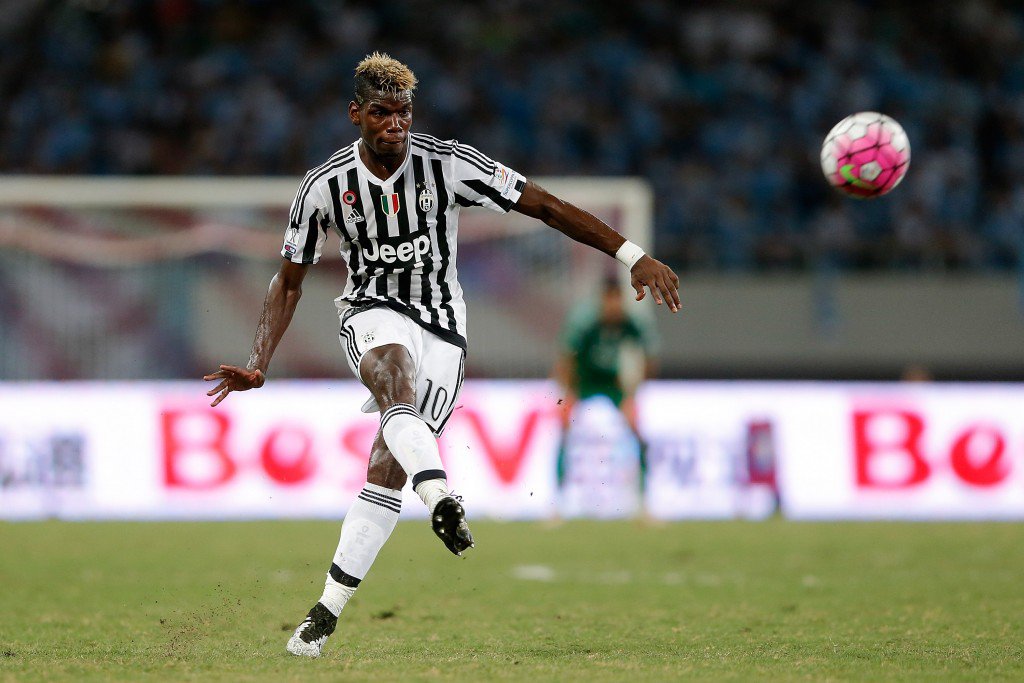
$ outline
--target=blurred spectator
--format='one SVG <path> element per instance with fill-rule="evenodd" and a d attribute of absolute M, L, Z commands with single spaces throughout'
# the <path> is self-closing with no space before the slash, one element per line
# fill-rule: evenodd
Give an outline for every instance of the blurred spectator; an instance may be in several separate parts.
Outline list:
<path fill-rule="evenodd" d="M 846 268 L 1014 268 L 1021 260 L 1022 200 L 1016 181 L 1024 174 L 1024 17 L 1019 1 L 983 0 L 936 4 L 767 0 L 684 6 L 669 0 L 585 4 L 562 0 L 397 2 L 393 3 L 241 0 L 11 0 L 0 18 L 0 167 L 4 173 L 175 174 L 301 174 L 355 136 L 344 116 L 354 62 L 373 49 L 389 50 L 411 64 L 421 78 L 416 127 L 443 137 L 457 135 L 529 174 L 630 174 L 648 177 L 657 192 L 657 252 L 675 265 L 689 269 L 804 268 L 823 259 Z M 904 186 L 876 205 L 834 200 L 817 170 L 818 146 L 824 133 L 849 112 L 872 109 L 887 112 L 905 125 L 915 156 Z"/>

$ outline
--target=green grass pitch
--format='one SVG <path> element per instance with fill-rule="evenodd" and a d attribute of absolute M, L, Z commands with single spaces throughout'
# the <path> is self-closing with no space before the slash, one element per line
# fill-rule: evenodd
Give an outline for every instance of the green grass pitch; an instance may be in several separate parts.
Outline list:
<path fill-rule="evenodd" d="M 535 523 L 475 523 L 477 549 L 461 561 L 448 554 L 423 522 L 402 522 L 349 607 L 320 660 L 299 660 L 284 653 L 284 641 L 318 595 L 337 537 L 336 522 L 175 523 L 0 523 L 0 680 L 429 680 L 632 681 L 694 679 L 753 680 L 1007 680 L 1024 678 L 1024 534 L 1017 524 L 790 523 L 776 522 L 677 523 L 651 529 L 628 522 L 572 522 L 551 530 Z"/>

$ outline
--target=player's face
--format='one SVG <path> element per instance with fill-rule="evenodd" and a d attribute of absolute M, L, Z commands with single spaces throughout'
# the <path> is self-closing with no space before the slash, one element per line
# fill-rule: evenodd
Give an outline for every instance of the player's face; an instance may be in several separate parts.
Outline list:
<path fill-rule="evenodd" d="M 389 98 L 369 100 L 360 106 L 353 102 L 349 104 L 349 113 L 351 122 L 360 128 L 361 138 L 364 144 L 378 157 L 389 157 L 404 156 L 407 150 L 409 130 L 412 122 L 412 103 L 409 99 Z"/>

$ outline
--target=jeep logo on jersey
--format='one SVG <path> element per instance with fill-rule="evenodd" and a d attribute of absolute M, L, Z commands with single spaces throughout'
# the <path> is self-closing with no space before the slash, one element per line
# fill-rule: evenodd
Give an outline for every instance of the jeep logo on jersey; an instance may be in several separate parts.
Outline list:
<path fill-rule="evenodd" d="M 421 234 L 414 237 L 408 235 L 403 242 L 401 237 L 370 239 L 367 247 L 362 250 L 361 254 L 369 266 L 392 270 L 421 265 L 425 256 L 431 252 L 431 241 L 429 235 Z"/>
<path fill-rule="evenodd" d="M 384 213 L 388 216 L 395 216 L 400 210 L 399 193 L 381 194 L 381 203 Z"/>

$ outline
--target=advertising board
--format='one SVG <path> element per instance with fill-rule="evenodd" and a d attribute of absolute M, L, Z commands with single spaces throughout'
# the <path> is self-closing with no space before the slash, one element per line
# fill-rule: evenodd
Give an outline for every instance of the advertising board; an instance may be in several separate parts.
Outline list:
<path fill-rule="evenodd" d="M 777 509 L 793 519 L 1023 519 L 1024 510 L 1024 387 L 1013 385 L 963 385 L 741 382 L 649 382 L 639 396 L 640 429 L 645 441 L 646 478 L 641 482 L 640 445 L 611 403 L 600 399 L 577 405 L 565 443 L 561 442 L 560 396 L 554 384 L 542 381 L 467 381 L 439 448 L 451 483 L 475 517 L 507 520 L 564 517 L 612 518 L 645 515 L 659 519 L 765 517 Z M 354 382 L 277 381 L 209 408 L 202 383 L 0 383 L 0 518 L 48 518 L 215 519 L 341 517 L 365 480 L 366 459 L 380 416 L 358 412 L 366 390 Z M 406 491 L 405 514 L 424 516 L 418 497 Z M 563 448 L 563 487 L 559 490 L 557 456 Z"/>

